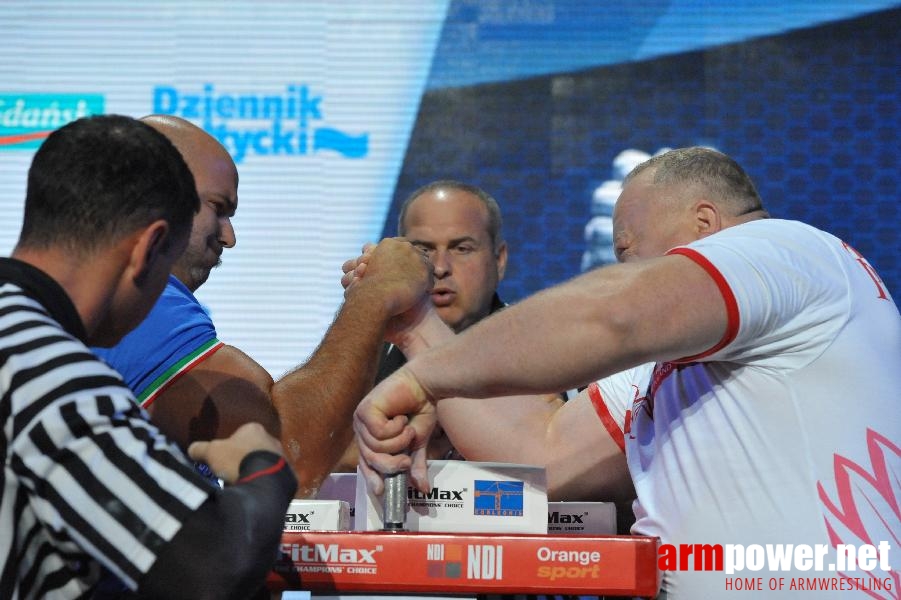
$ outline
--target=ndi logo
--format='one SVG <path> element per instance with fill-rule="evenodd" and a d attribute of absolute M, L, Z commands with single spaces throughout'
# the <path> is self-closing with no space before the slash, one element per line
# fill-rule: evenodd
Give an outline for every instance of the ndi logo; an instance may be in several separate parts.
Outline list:
<path fill-rule="evenodd" d="M 524 483 L 520 481 L 496 481 L 474 480 L 474 514 L 479 515 L 514 516 L 522 516 L 524 503 Z"/>
<path fill-rule="evenodd" d="M 93 114 L 102 114 L 104 110 L 104 96 L 97 94 L 70 94 L 24 93 L 18 94 L 0 93 L 0 149 L 36 149 L 50 133 L 72 121 Z"/>
<path fill-rule="evenodd" d="M 464 549 L 462 545 L 456 544 L 428 544 L 427 549 L 427 577 L 438 578 L 461 578 L 463 568 Z"/>
<path fill-rule="evenodd" d="M 201 90 L 187 90 L 169 86 L 156 86 L 153 91 L 153 113 L 173 115 L 201 123 L 204 129 L 219 140 L 239 163 L 250 154 L 265 156 L 290 155 L 309 155 L 324 151 L 333 151 L 347 158 L 362 158 L 368 154 L 368 133 L 353 135 L 319 124 L 324 120 L 323 96 L 314 94 L 307 84 L 288 84 L 284 90 L 273 93 L 231 93 L 219 90 L 211 83 L 205 83 Z"/>

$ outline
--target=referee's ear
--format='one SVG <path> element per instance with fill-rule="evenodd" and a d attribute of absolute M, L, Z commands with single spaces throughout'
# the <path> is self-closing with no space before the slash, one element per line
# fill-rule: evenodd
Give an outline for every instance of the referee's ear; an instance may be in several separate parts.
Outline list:
<path fill-rule="evenodd" d="M 163 267 L 167 273 L 172 263 L 165 260 L 169 243 L 170 226 L 165 220 L 159 219 L 138 232 L 132 252 L 129 267 L 133 275 L 133 280 L 138 287 L 142 287 L 155 270 Z"/>

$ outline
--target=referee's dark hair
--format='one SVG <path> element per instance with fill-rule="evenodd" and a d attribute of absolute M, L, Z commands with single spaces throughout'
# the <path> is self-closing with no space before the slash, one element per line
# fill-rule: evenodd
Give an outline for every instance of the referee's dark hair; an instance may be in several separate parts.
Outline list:
<path fill-rule="evenodd" d="M 35 154 L 29 171 L 23 223 L 18 247 L 40 249 L 54 246 L 63 247 L 80 256 L 89 254 L 159 219 L 167 220 L 176 237 L 190 231 L 194 214 L 200 209 L 193 177 L 179 152 L 167 138 L 149 126 L 131 117 L 116 115 L 100 115 L 78 119 L 51 133 Z"/>

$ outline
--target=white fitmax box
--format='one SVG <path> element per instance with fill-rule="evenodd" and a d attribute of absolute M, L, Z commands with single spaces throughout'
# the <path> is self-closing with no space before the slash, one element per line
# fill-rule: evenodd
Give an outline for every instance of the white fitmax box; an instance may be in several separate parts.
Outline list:
<path fill-rule="evenodd" d="M 406 529 L 410 531 L 464 533 L 547 533 L 547 498 L 545 468 L 536 466 L 502 463 L 443 460 L 428 461 L 428 477 L 431 487 L 426 495 L 410 485 L 407 489 Z M 358 473 L 354 530 L 380 530 L 383 525 L 383 499 L 374 495 L 368 488 L 365 478 Z"/>
<path fill-rule="evenodd" d="M 355 510 L 357 477 L 357 473 L 330 473 L 322 482 L 316 494 L 316 498 L 322 500 L 341 500 L 347 502 L 349 506 L 349 514 L 352 522 L 355 515 Z"/>
<path fill-rule="evenodd" d="M 338 500 L 319 500 L 295 499 L 290 502 L 288 510 L 285 515 L 284 531 L 289 532 L 316 531 L 347 531 L 350 525 L 349 506 L 347 502 Z"/>

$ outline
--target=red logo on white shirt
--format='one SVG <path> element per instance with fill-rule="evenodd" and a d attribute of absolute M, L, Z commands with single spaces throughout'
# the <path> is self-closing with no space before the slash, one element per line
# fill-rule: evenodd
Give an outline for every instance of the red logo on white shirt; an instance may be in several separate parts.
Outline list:
<path fill-rule="evenodd" d="M 820 500 L 824 509 L 824 518 L 831 543 L 835 548 L 840 544 L 876 544 L 883 540 L 901 540 L 901 497 L 897 477 L 901 463 L 901 449 L 887 437 L 871 429 L 866 430 L 867 449 L 870 464 L 860 464 L 840 454 L 834 454 L 834 482 L 817 482 Z M 896 591 L 901 585 L 899 572 L 896 567 L 892 573 Z M 836 500 L 831 496 L 830 491 L 834 491 Z"/>

